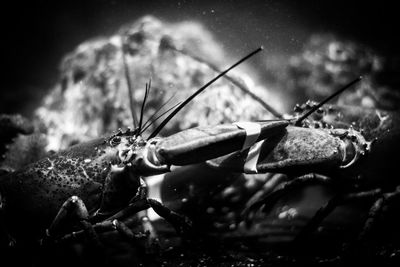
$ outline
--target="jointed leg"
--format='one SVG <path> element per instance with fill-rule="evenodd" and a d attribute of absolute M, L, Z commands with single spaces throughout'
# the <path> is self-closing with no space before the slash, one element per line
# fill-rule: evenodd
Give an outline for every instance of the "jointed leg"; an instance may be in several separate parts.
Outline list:
<path fill-rule="evenodd" d="M 362 242 L 363 243 L 367 241 L 377 222 L 379 217 L 382 215 L 384 208 L 390 206 L 391 203 L 397 199 L 400 198 L 400 187 L 397 187 L 395 191 L 393 192 L 383 194 L 380 198 L 377 199 L 370 209 L 368 215 L 368 217 L 361 232 L 358 237 L 358 241 Z"/>
<path fill-rule="evenodd" d="M 260 209 L 262 207 L 263 212 L 268 213 L 274 206 L 283 196 L 291 191 L 309 184 L 320 183 L 326 183 L 331 180 L 327 177 L 322 175 L 311 173 L 312 174 L 307 174 L 299 177 L 287 182 L 281 183 L 277 189 L 261 199 L 255 202 L 243 211 L 243 215 L 248 226 L 252 225 L 251 224 L 251 220 L 253 213 Z"/>
<path fill-rule="evenodd" d="M 147 209 L 151 207 L 158 215 L 173 225 L 179 235 L 186 231 L 191 227 L 191 223 L 189 219 L 184 216 L 180 215 L 166 207 L 161 203 L 154 199 L 143 198 L 143 193 L 147 195 L 147 188 L 145 185 L 144 181 L 141 180 L 142 188 L 132 201 L 127 208 L 124 209 L 112 216 L 106 219 L 108 220 L 112 220 L 116 219 L 121 220 L 139 212 Z M 142 218 L 142 223 L 144 227 L 150 229 L 150 234 L 155 231 L 151 231 L 152 227 L 147 227 L 150 222 L 145 214 Z M 140 194 L 142 198 L 138 199 Z"/>
<path fill-rule="evenodd" d="M 163 218 L 172 225 L 175 229 L 177 233 L 181 235 L 188 234 L 191 229 L 191 221 L 185 216 L 179 214 L 171 210 L 158 201 L 154 199 L 148 199 L 148 202 L 153 209 L 159 216 Z"/>
<path fill-rule="evenodd" d="M 317 228 L 321 223 L 336 207 L 357 199 L 361 199 L 365 198 L 369 199 L 377 197 L 381 194 L 381 190 L 377 189 L 378 190 L 373 190 L 369 191 L 353 193 L 342 195 L 338 195 L 333 198 L 329 200 L 327 204 L 319 209 L 308 223 L 295 238 L 295 243 L 304 239 L 317 229 Z"/>
<path fill-rule="evenodd" d="M 147 199 L 145 198 L 129 204 L 129 206 L 112 216 L 101 222 L 94 224 L 93 228 L 95 232 L 100 233 L 115 230 L 124 231 L 123 227 L 116 228 L 115 223 L 118 222 L 122 222 L 129 227 L 129 223 L 124 220 L 129 220 L 132 216 L 151 207 L 153 208 L 156 213 L 172 224 L 178 233 L 186 233 L 188 229 L 190 229 L 191 224 L 189 219 L 170 210 L 161 203 L 153 199 Z M 83 236 L 83 231 L 78 231 L 64 236 L 61 240 L 79 239 Z M 142 216 L 141 220 L 144 230 L 148 229 L 151 236 L 152 228 L 151 223 L 146 216 Z M 125 231 L 123 234 L 130 237 L 131 233 Z"/>
<path fill-rule="evenodd" d="M 138 190 L 134 197 L 130 200 L 129 205 L 125 208 L 104 220 L 94 225 L 88 224 L 88 213 L 82 201 L 72 200 L 71 199 L 64 204 L 49 230 L 50 236 L 59 223 L 61 219 L 65 217 L 72 204 L 77 205 L 78 215 L 84 227 L 89 228 L 87 231 L 95 233 L 99 231 L 103 232 L 111 230 L 117 230 L 126 237 L 136 238 L 136 235 L 129 229 L 127 221 L 137 214 L 144 230 L 149 236 L 150 242 L 153 242 L 157 237 L 150 221 L 147 216 L 147 209 L 152 207 L 156 213 L 171 223 L 179 234 L 187 231 L 190 227 L 190 222 L 187 218 L 172 211 L 156 200 L 147 198 L 147 186 L 144 180 L 140 178 L 140 182 Z M 78 231 L 64 236 L 61 240 L 65 240 L 78 237 L 82 235 L 82 231 Z M 100 212 L 91 219 L 96 219 L 98 215 L 99 217 L 106 216 Z"/>
<path fill-rule="evenodd" d="M 138 201 L 138 200 L 147 198 L 148 194 L 148 188 L 146 182 L 141 178 L 140 178 L 139 182 L 139 187 L 137 192 L 133 198 L 128 202 L 131 203 Z"/>
<path fill-rule="evenodd" d="M 246 208 L 250 207 L 261 199 L 263 199 L 269 195 L 278 185 L 282 183 L 287 179 L 286 175 L 282 174 L 274 174 L 270 173 L 265 175 L 270 175 L 270 179 L 267 180 L 260 189 L 256 191 L 253 195 L 246 203 Z"/>
<path fill-rule="evenodd" d="M 142 247 L 139 241 L 140 240 L 147 238 L 147 235 L 142 233 L 135 233 L 123 222 L 116 219 L 112 221 L 113 227 L 124 237 L 136 247 L 138 248 L 138 249 Z"/>
<path fill-rule="evenodd" d="M 89 221 L 89 215 L 86 206 L 80 198 L 76 196 L 72 196 L 66 201 L 65 201 L 49 228 L 47 229 L 45 241 L 49 241 L 54 239 L 57 235 L 58 237 L 60 229 L 63 225 L 67 218 L 72 218 L 83 227 L 84 232 L 93 243 L 100 246 L 100 242 L 96 233 L 93 228 L 92 224 Z"/>

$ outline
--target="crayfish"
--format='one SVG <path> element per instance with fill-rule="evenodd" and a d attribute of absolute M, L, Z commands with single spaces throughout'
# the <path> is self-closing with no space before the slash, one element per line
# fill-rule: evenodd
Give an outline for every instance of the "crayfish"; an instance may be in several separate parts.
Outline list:
<path fill-rule="evenodd" d="M 217 76 L 184 101 L 168 110 L 173 110 L 145 140 L 141 135 L 152 122 L 143 123 L 143 112 L 150 87 L 150 82 L 146 88 L 146 93 L 142 104 L 140 120 L 136 129 L 120 130 L 114 134 L 75 145 L 65 150 L 44 158 L 23 168 L 0 177 L 1 205 L 1 218 L 8 234 L 18 242 L 30 244 L 39 240 L 42 245 L 73 239 L 85 235 L 92 242 L 99 244 L 97 233 L 113 229 L 134 240 L 140 237 L 127 226 L 130 217 L 151 207 L 157 213 L 174 226 L 178 233 L 183 234 L 190 228 L 190 221 L 184 216 L 172 211 L 156 200 L 147 198 L 147 186 L 142 177 L 168 172 L 171 165 L 185 165 L 200 162 L 230 153 L 241 148 L 246 137 L 245 131 L 236 125 L 222 125 L 214 127 L 196 128 L 186 130 L 165 138 L 156 137 L 162 128 L 190 101 L 214 82 L 236 66 L 261 50 L 260 47 Z M 289 124 L 285 121 L 260 123 L 261 133 L 257 139 L 261 140 L 274 133 L 280 131 Z M 141 220 L 145 228 L 152 234 L 152 227 L 144 214 Z"/>
<path fill-rule="evenodd" d="M 359 240 L 366 240 L 381 211 L 400 196 L 400 188 L 390 173 L 395 170 L 396 156 L 399 146 L 399 113 L 343 106 L 325 105 L 335 94 L 318 104 L 311 102 L 295 107 L 295 116 L 288 118 L 284 117 L 273 120 L 253 122 L 241 122 L 231 125 L 221 125 L 188 129 L 164 138 L 156 137 L 162 128 L 190 101 L 216 80 L 224 75 L 231 69 L 259 51 L 259 48 L 220 74 L 179 105 L 171 108 L 169 116 L 145 139 L 141 136 L 152 122 L 143 123 L 143 112 L 150 87 L 146 85 L 146 90 L 138 126 L 133 130 L 119 131 L 111 135 L 76 145 L 11 173 L 0 177 L 0 206 L 7 231 L 18 241 L 40 240 L 44 244 L 77 238 L 84 235 L 95 243 L 100 243 L 96 234 L 110 230 L 116 230 L 126 237 L 135 240 L 141 236 L 131 230 L 132 216 L 145 211 L 150 207 L 173 226 L 180 235 L 189 232 L 191 223 L 187 217 L 170 209 L 157 200 L 148 198 L 146 181 L 142 177 L 169 172 L 171 165 L 182 166 L 204 162 L 214 168 L 243 173 L 283 173 L 289 177 L 289 181 L 277 184 L 274 188 L 249 202 L 241 217 L 250 225 L 255 212 L 261 209 L 267 213 L 285 195 L 302 186 L 318 183 L 327 184 L 338 189 L 338 194 L 316 213 L 296 239 L 301 240 L 315 230 L 321 222 L 337 206 L 355 199 L 375 199 L 364 227 L 359 236 Z M 145 212 L 140 221 L 153 239 L 155 234 Z M 356 83 L 358 79 L 341 89 L 338 93 Z"/>

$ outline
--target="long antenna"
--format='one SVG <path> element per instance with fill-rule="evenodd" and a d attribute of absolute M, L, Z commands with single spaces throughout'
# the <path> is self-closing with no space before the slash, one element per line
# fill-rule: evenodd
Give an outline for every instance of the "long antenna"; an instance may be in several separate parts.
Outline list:
<path fill-rule="evenodd" d="M 145 89 L 145 93 L 141 108 L 139 124 L 138 128 L 138 132 L 139 134 L 142 130 L 143 115 L 146 104 L 146 102 L 148 95 L 150 91 L 151 85 L 151 79 L 150 79 L 148 84 L 146 83 Z"/>
<path fill-rule="evenodd" d="M 362 76 L 360 76 L 346 85 L 322 101 L 321 102 L 306 113 L 296 120 L 295 124 L 296 126 L 300 125 L 301 122 L 311 114 L 314 112 L 326 103 L 336 96 L 340 94 L 347 89 L 353 85 L 358 82 L 362 79 Z"/>
<path fill-rule="evenodd" d="M 282 118 L 283 117 L 281 113 L 280 113 L 262 99 L 258 96 L 252 92 L 250 90 L 246 85 L 240 82 L 236 79 L 228 75 L 225 75 L 225 79 L 229 80 L 232 84 L 236 85 L 238 88 L 258 102 L 268 111 L 273 115 L 278 118 Z M 211 69 L 218 73 L 220 73 L 221 72 L 217 66 L 195 55 L 194 55 L 183 49 L 179 49 L 175 47 L 172 43 L 172 42 L 165 41 L 165 45 L 170 49 L 189 57 L 201 63 L 206 65 Z"/>
<path fill-rule="evenodd" d="M 203 91 L 209 86 L 232 69 L 257 53 L 263 50 L 263 47 L 259 47 L 259 48 L 255 50 L 246 56 L 218 75 L 194 93 L 183 102 L 165 119 L 161 123 L 152 133 L 148 138 L 149 139 L 150 139 L 156 136 L 165 126 L 180 110 L 184 107 L 194 98 Z"/>
<path fill-rule="evenodd" d="M 124 38 L 125 37 L 121 36 L 122 50 L 122 57 L 123 61 L 125 78 L 127 82 L 127 84 L 129 95 L 130 105 L 131 117 L 132 115 L 134 129 L 136 129 L 138 124 L 137 121 L 138 121 L 136 115 L 134 111 L 135 104 L 134 102 L 133 89 L 131 79 L 129 74 L 130 72 L 128 64 L 126 58 L 126 49 L 125 45 Z"/>

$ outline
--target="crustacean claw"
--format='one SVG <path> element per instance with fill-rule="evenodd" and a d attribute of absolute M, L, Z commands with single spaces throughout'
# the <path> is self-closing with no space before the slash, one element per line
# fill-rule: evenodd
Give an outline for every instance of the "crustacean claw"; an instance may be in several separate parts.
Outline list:
<path fill-rule="evenodd" d="M 129 162 L 135 170 L 143 174 L 152 173 L 150 174 L 164 173 L 169 171 L 171 165 L 181 166 L 198 163 L 248 148 L 255 143 L 261 141 L 279 133 L 290 123 L 286 120 L 273 120 L 275 121 L 257 123 L 249 122 L 244 122 L 228 125 L 220 125 L 212 127 L 197 127 L 180 132 L 165 138 L 151 138 L 141 149 L 136 149 Z"/>
<path fill-rule="evenodd" d="M 276 120 L 271 122 L 255 123 L 246 122 L 227 125 L 220 125 L 212 127 L 198 127 L 182 131 L 169 137 L 163 139 L 158 142 L 156 150 L 156 156 L 162 163 L 180 166 L 197 163 L 216 158 L 242 149 L 248 147 L 257 142 L 265 139 L 280 132 L 288 126 L 288 121 L 284 120 Z"/>

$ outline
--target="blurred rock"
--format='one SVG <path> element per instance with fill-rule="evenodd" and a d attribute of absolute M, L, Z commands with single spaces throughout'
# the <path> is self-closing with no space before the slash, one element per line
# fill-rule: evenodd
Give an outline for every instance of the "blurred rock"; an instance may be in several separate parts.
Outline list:
<path fill-rule="evenodd" d="M 31 134 L 34 129 L 33 124 L 27 119 L 23 117 L 19 114 L 0 114 L 0 163 L 5 159 L 5 153 L 9 150 L 9 146 L 13 141 L 19 134 Z"/>
<path fill-rule="evenodd" d="M 0 161 L 0 169 L 5 171 L 10 172 L 17 170 L 29 164 L 37 161 L 47 155 L 46 149 L 47 141 L 46 136 L 42 133 L 37 132 L 27 135 L 20 135 L 14 139 L 12 143 L 8 146 L 8 150 L 4 156 L 4 160 Z"/>
<path fill-rule="evenodd" d="M 175 95 L 173 99 L 162 109 L 165 110 L 184 99 L 218 74 L 208 65 L 191 56 L 203 59 L 213 65 L 226 67 L 244 55 L 236 55 L 229 57 L 209 32 L 198 23 L 184 22 L 173 24 L 163 22 L 151 16 L 146 16 L 131 24 L 123 27 L 114 35 L 84 42 L 62 60 L 60 79 L 35 113 L 44 123 L 48 130 L 48 150 L 58 150 L 74 143 L 87 140 L 115 130 L 120 127 L 133 126 L 130 109 L 130 101 L 125 73 L 122 48 L 126 50 L 125 59 L 129 69 L 129 75 L 132 82 L 135 114 L 139 118 L 140 108 L 144 95 L 145 84 L 151 79 L 151 89 L 144 115 L 145 122 L 167 99 Z M 199 125 L 210 125 L 241 120 L 249 120 L 271 118 L 269 114 L 259 103 L 243 92 L 226 79 L 220 79 L 192 102 L 165 127 L 161 134 L 167 135 L 180 130 Z M 269 99 L 279 107 L 279 101 L 264 88 L 255 84 L 247 74 L 234 69 L 230 74 L 243 83 L 254 93 L 263 99 Z M 159 123 L 155 123 L 148 131 L 154 128 Z"/>
<path fill-rule="evenodd" d="M 8 115 L 10 114 L 0 114 L 0 174 L 4 173 L 8 173 L 20 168 L 39 159 L 45 155 L 46 139 L 43 134 L 36 131 L 34 123 L 19 114 Z"/>
<path fill-rule="evenodd" d="M 304 102 L 309 99 L 317 101 L 320 101 L 359 76 L 363 76 L 363 80 L 355 86 L 348 90 L 340 96 L 338 103 L 385 109 L 395 109 L 400 108 L 400 78 L 398 69 L 399 63 L 399 59 L 393 58 L 385 58 L 366 46 L 349 40 L 345 40 L 331 34 L 322 35 L 317 34 L 310 37 L 309 42 L 305 44 L 303 51 L 299 54 L 291 57 L 289 65 L 286 69 L 286 73 L 279 78 L 282 87 L 292 95 L 294 102 L 292 104 Z"/>

